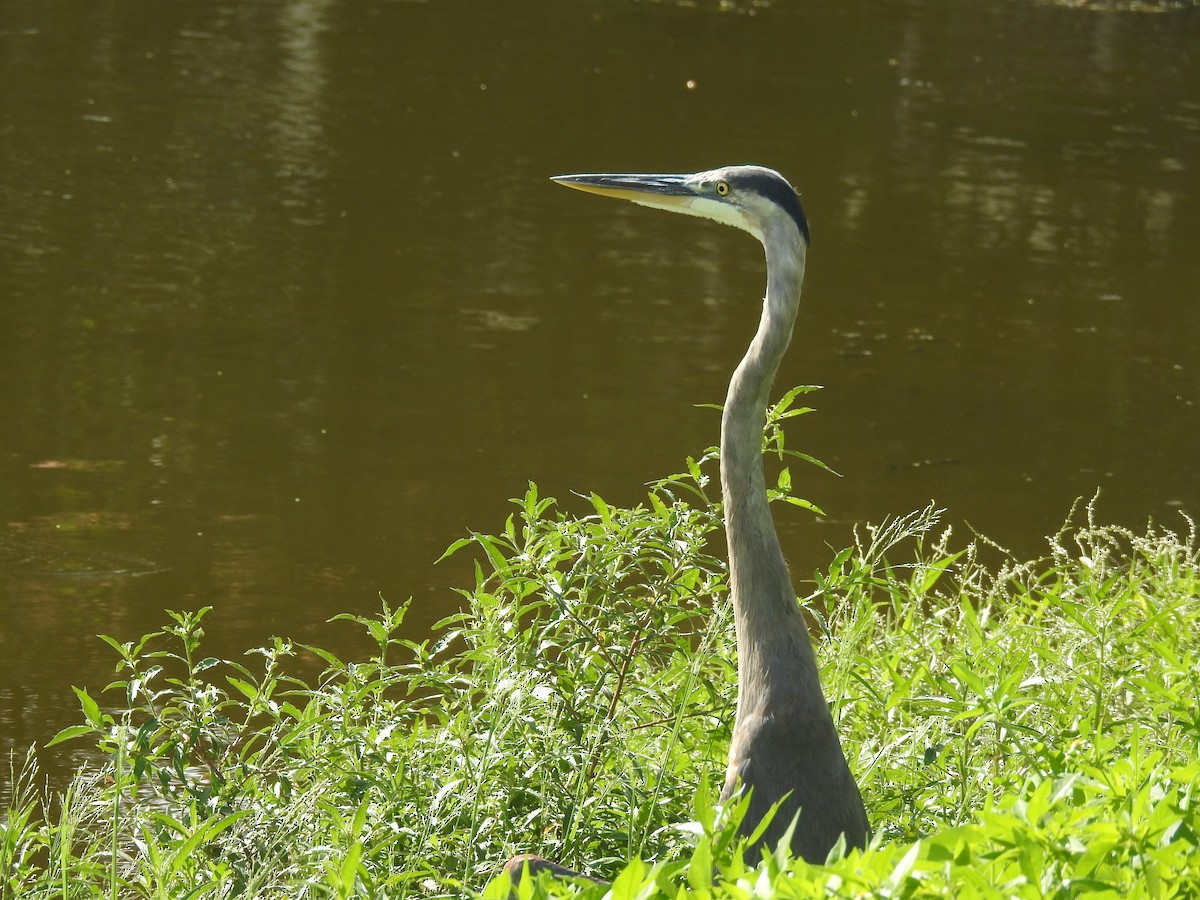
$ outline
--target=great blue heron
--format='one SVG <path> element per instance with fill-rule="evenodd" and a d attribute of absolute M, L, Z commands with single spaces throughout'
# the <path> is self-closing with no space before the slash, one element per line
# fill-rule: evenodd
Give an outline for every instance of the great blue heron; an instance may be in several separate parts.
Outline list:
<path fill-rule="evenodd" d="M 722 417 L 720 465 L 738 660 L 738 699 L 722 801 L 742 790 L 751 790 L 749 809 L 740 829 L 750 833 L 775 803 L 781 804 L 760 841 L 774 847 L 799 812 L 792 840 L 792 852 L 808 861 L 822 863 L 842 835 L 848 847 L 864 847 L 870 830 L 858 787 L 848 767 L 821 685 L 816 659 L 769 510 L 761 451 L 770 387 L 791 338 L 798 307 L 809 239 L 808 222 L 795 188 L 776 171 L 756 166 L 732 166 L 687 175 L 593 174 L 559 176 L 552 179 L 568 187 L 632 201 L 645 206 L 712 219 L 752 233 L 766 248 L 767 285 L 758 328 L 730 381 Z M 515 876 L 522 865 L 568 875 L 570 871 L 537 858 L 514 859 L 507 868 Z"/>

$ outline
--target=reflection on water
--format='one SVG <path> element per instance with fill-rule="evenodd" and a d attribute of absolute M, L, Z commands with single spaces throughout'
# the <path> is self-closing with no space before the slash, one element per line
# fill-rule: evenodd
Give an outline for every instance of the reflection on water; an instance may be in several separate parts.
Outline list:
<path fill-rule="evenodd" d="M 325 107 L 328 71 L 324 58 L 322 37 L 328 28 L 327 20 L 333 0 L 299 0 L 281 6 L 279 10 L 279 41 L 283 53 L 274 100 L 278 116 L 270 124 L 271 154 L 284 165 L 279 174 L 281 186 L 288 198 L 283 202 L 297 211 L 291 219 L 297 225 L 321 225 L 325 220 L 320 210 L 313 207 L 322 194 L 319 183 L 328 175 L 323 122 L 329 113 Z"/>
<path fill-rule="evenodd" d="M 575 170 L 694 170 L 737 161 L 775 165 L 801 186 L 815 231 L 806 298 L 781 382 L 826 384 L 794 438 L 845 476 L 806 473 L 809 494 L 832 519 L 782 518 L 787 554 L 801 577 L 847 539 L 853 523 L 936 503 L 1021 553 L 1035 553 L 1075 499 L 1102 488 L 1100 514 L 1130 524 L 1200 511 L 1197 253 L 1200 140 L 1196 7 L 1152 6 L 1157 14 L 1052 3 L 691 4 L 627 2 L 503 6 L 331 0 L 93 7 L 21 0 L 0 6 L 0 407 L 7 424 L 0 447 L 0 751 L 41 741 L 77 717 L 69 685 L 104 686 L 113 661 L 95 633 L 129 639 L 161 624 L 163 608 L 214 605 L 209 651 L 233 656 L 279 632 L 354 655 L 365 649 L 326 618 L 414 595 L 413 628 L 425 627 L 456 602 L 466 560 L 430 564 L 465 528 L 497 528 L 529 477 L 547 493 L 596 490 L 620 502 L 716 439 L 716 416 L 691 404 L 716 401 L 754 326 L 762 284 L 760 251 L 743 234 L 630 206 L 595 203 L 552 187 L 546 177 Z M 43 750 L 42 759 L 59 776 L 77 760 Z"/>

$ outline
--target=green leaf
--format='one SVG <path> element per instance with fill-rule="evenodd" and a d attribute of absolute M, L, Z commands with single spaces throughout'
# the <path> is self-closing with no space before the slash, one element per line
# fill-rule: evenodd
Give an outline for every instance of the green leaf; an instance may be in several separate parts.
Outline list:
<path fill-rule="evenodd" d="M 693 850 L 687 872 L 688 884 L 699 894 L 706 896 L 711 892 L 713 884 L 713 864 L 710 839 L 707 835 L 703 835 Z"/>
<path fill-rule="evenodd" d="M 45 745 L 48 747 L 88 734 L 95 734 L 97 730 L 93 727 L 88 725 L 74 725 L 61 730 Z"/>
<path fill-rule="evenodd" d="M 259 693 L 257 686 L 231 676 L 226 676 L 226 682 L 228 683 L 249 699 L 253 699 L 257 697 Z"/>
<path fill-rule="evenodd" d="M 839 473 L 821 460 L 809 454 L 800 451 L 788 450 L 787 455 L 800 459 L 825 471 L 838 477 L 843 477 Z"/>
<path fill-rule="evenodd" d="M 494 572 L 499 574 L 506 573 L 509 568 L 508 561 L 504 555 L 497 546 L 495 541 L 491 536 L 477 533 L 474 537 L 475 542 L 484 549 L 492 565 Z"/>
<path fill-rule="evenodd" d="M 240 810 L 219 819 L 211 819 L 204 822 L 181 844 L 174 851 L 171 869 L 173 873 L 178 873 L 189 862 L 190 858 L 201 846 L 214 840 L 221 833 L 229 828 L 238 821 L 252 814 L 252 810 Z M 161 816 L 160 820 L 174 821 L 165 816 Z M 182 831 L 187 832 L 179 824 L 175 823 Z"/>
<path fill-rule="evenodd" d="M 826 517 L 825 512 L 821 508 L 809 501 L 799 497 L 791 496 L 785 496 L 781 498 L 785 502 L 802 508 L 812 512 L 822 517 Z"/>
<path fill-rule="evenodd" d="M 951 664 L 951 670 L 957 678 L 971 690 L 976 696 L 983 697 L 987 697 L 989 693 L 985 684 L 981 677 L 975 672 L 958 662 Z"/>
<path fill-rule="evenodd" d="M 322 648 L 307 644 L 298 644 L 302 648 L 323 660 L 336 670 L 344 667 L 342 661 L 333 653 Z M 346 620 L 358 622 L 361 620 L 357 617 L 341 614 L 330 619 L 329 621 Z"/>
<path fill-rule="evenodd" d="M 642 887 L 646 880 L 645 876 L 646 866 L 641 860 L 633 858 L 613 881 L 611 889 L 611 900 L 638 900 Z"/>
<path fill-rule="evenodd" d="M 464 538 L 460 538 L 451 543 L 449 547 L 439 556 L 435 563 L 439 563 L 456 553 L 464 547 L 474 542 L 469 536 Z"/>
<path fill-rule="evenodd" d="M 105 725 L 105 717 L 101 713 L 99 705 L 84 689 L 72 686 L 72 689 L 80 700 L 82 710 L 86 719 L 94 728 L 99 729 Z"/>
<path fill-rule="evenodd" d="M 916 841 L 904 855 L 888 876 L 888 881 L 894 891 L 900 891 L 911 874 L 920 855 L 921 847 L 921 841 Z"/>
<path fill-rule="evenodd" d="M 363 850 L 363 843 L 356 839 L 351 845 L 346 854 L 339 869 L 338 875 L 340 880 L 338 891 L 340 897 L 349 897 L 353 894 Z"/>
<path fill-rule="evenodd" d="M 780 470 L 777 479 L 777 485 L 778 489 L 784 492 L 789 492 L 792 487 L 792 483 L 790 470 L 786 467 Z"/>
<path fill-rule="evenodd" d="M 956 561 L 963 556 L 966 551 L 960 551 L 937 560 L 924 568 L 921 572 L 921 580 L 915 589 L 917 593 L 923 595 L 929 592 L 949 567 Z"/>

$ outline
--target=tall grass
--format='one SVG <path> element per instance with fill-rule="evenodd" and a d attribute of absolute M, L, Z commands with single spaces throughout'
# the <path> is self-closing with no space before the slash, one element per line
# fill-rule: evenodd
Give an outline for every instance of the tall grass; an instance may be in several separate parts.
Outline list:
<path fill-rule="evenodd" d="M 593 495 L 567 511 L 531 486 L 497 534 L 470 534 L 447 551 L 475 555 L 475 584 L 462 592 L 463 611 L 442 621 L 428 641 L 401 638 L 404 606 L 338 621 L 369 633 L 377 649 L 361 662 L 281 639 L 240 661 L 212 659 L 203 652 L 204 610 L 171 613 L 164 629 L 129 642 L 109 638 L 120 673 L 104 694 L 78 689 L 83 721 L 56 738 L 94 741 L 103 763 L 79 775 L 62 797 L 45 797 L 30 761 L 15 767 L 13 800 L 0 828 L 0 898 L 109 898 L 506 896 L 511 886 L 497 869 L 508 856 L 531 851 L 615 880 L 613 896 L 1177 897 L 1200 896 L 1196 803 L 1200 781 L 1200 556 L 1194 529 L 1135 532 L 1098 524 L 1090 507 L 1050 540 L 1045 558 L 1021 563 L 980 541 L 960 545 L 931 508 L 868 529 L 805 585 L 827 692 L 877 834 L 870 849 L 814 867 L 780 852 L 747 859 L 734 838 L 737 810 L 717 810 L 736 679 L 724 567 L 718 555 L 720 510 L 710 497 L 711 451 L 651 488 L 643 505 L 620 509 Z M 599 898 L 610 888 L 543 882 L 519 886 L 522 897 L 578 892 Z M 302 651 L 322 658 L 326 672 L 311 685 L 289 675 L 289 659 Z M 779 422 L 797 413 L 794 392 L 773 414 L 765 448 L 788 458 Z M 776 498 L 795 501 L 787 471 L 777 480 Z"/>

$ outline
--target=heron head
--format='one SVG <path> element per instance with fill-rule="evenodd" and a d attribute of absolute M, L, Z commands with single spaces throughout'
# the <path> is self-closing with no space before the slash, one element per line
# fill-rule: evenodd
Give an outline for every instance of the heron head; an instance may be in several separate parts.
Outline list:
<path fill-rule="evenodd" d="M 588 174 L 556 176 L 552 180 L 571 188 L 632 201 L 645 206 L 707 218 L 739 228 L 752 234 L 765 244 L 768 234 L 780 228 L 795 228 L 806 246 L 809 240 L 808 222 L 796 191 L 778 172 L 760 166 L 737 165 L 690 174 Z"/>

